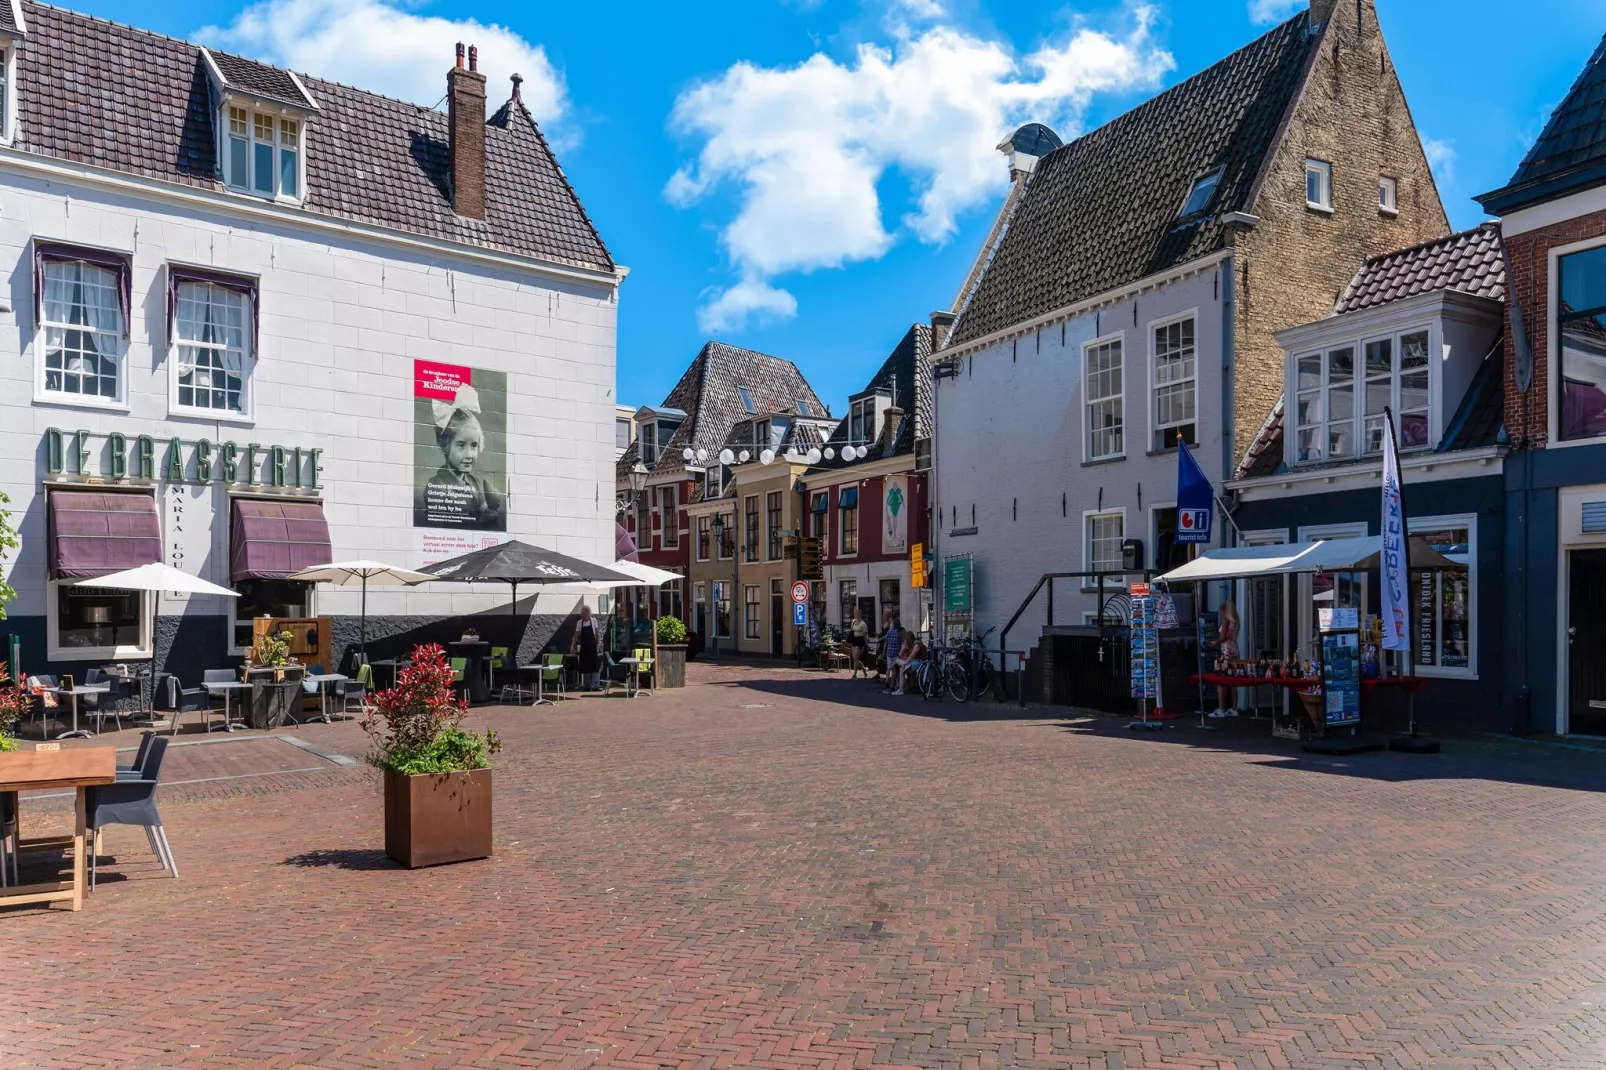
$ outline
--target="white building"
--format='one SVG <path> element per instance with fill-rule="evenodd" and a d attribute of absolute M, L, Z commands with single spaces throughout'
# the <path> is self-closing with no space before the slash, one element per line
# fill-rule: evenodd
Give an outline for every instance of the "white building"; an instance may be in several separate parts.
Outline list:
<path fill-rule="evenodd" d="M 412 566 L 513 537 L 593 560 L 611 560 L 616 296 L 624 271 L 614 264 L 520 98 L 517 84 L 489 120 L 474 53 L 443 54 L 449 115 L 52 7 L 0 0 L 0 32 L 5 34 L 4 130 L 0 130 L 0 262 L 10 266 L 0 312 L 0 489 L 9 494 L 22 545 L 4 569 L 19 594 L 0 629 L 21 637 L 24 670 L 81 673 L 87 666 L 151 655 L 187 681 L 243 652 L 252 615 L 332 618 L 331 661 L 345 659 L 357 637 L 358 593 L 286 584 L 288 571 L 319 561 L 371 558 Z M 515 636 L 507 592 L 438 584 L 368 593 L 368 631 L 372 656 L 461 633 L 464 615 L 486 613 L 482 634 Z M 71 580 L 158 558 L 241 592 L 240 600 L 89 592 Z M 570 607 L 519 602 L 517 642 L 537 649 Z M 151 635 L 150 597 L 161 616 Z"/>

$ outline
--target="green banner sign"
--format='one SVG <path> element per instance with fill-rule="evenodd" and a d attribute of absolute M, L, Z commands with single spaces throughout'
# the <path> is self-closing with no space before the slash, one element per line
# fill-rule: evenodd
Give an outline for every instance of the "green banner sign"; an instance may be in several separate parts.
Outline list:
<path fill-rule="evenodd" d="M 969 613 L 972 609 L 972 586 L 971 559 L 967 557 L 948 559 L 944 564 L 943 600 L 945 613 Z"/>

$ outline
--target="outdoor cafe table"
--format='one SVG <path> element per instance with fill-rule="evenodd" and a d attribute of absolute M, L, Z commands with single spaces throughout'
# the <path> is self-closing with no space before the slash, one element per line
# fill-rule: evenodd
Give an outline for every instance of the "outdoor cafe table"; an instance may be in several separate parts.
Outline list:
<path fill-rule="evenodd" d="M 1319 690 L 1323 687 L 1322 677 L 1287 677 L 1235 676 L 1211 672 L 1190 677 L 1192 682 L 1225 688 L 1246 688 L 1269 685 L 1281 686 L 1295 692 Z M 1428 683 L 1428 678 L 1412 676 L 1394 676 L 1378 678 L 1364 678 L 1360 681 L 1362 697 L 1369 695 L 1378 688 L 1396 688 L 1407 694 L 1412 694 L 1425 688 Z"/>
<path fill-rule="evenodd" d="M 0 889 L 0 906 L 70 900 L 73 911 L 81 910 L 86 878 L 86 788 L 116 783 L 115 749 L 109 746 L 56 751 L 28 751 L 0 754 L 0 793 L 71 788 L 75 790 L 75 828 L 71 837 L 18 838 L 18 850 L 41 850 L 69 846 L 73 853 L 73 876 L 71 881 L 18 885 Z"/>
<path fill-rule="evenodd" d="M 72 728 L 57 735 L 56 739 L 79 737 L 84 738 L 94 738 L 94 733 L 78 727 L 78 695 L 110 694 L 110 685 L 98 685 L 76 685 L 70 689 L 58 687 L 42 689 L 57 696 L 71 696 Z"/>
<path fill-rule="evenodd" d="M 231 717 L 232 697 L 236 692 L 252 692 L 255 686 L 253 683 L 241 681 L 207 683 L 205 686 L 209 694 L 215 696 L 220 691 L 225 699 L 225 724 L 208 726 L 208 731 L 222 730 L 229 732 L 249 727 L 248 725 L 234 721 Z"/>
<path fill-rule="evenodd" d="M 321 703 L 322 719 L 325 723 L 331 723 L 328 702 L 329 693 L 326 684 L 344 682 L 350 678 L 342 674 L 328 673 L 330 674 L 307 675 L 302 679 L 317 685 Z"/>

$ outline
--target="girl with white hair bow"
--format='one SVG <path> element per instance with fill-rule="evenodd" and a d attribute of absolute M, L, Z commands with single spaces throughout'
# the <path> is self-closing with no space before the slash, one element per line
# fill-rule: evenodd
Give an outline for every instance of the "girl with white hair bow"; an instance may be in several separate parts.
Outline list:
<path fill-rule="evenodd" d="M 424 488 L 424 511 L 429 520 L 474 528 L 494 527 L 503 515 L 504 501 L 475 470 L 487 448 L 487 438 L 480 420 L 481 409 L 478 393 L 472 385 L 464 384 L 457 387 L 453 402 L 431 401 L 437 444 L 442 451 L 443 463 Z"/>

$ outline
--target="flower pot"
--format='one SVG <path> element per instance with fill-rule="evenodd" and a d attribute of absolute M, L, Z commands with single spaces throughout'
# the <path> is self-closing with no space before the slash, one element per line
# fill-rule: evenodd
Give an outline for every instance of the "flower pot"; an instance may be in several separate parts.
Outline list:
<path fill-rule="evenodd" d="M 492 853 L 492 769 L 487 768 L 454 773 L 406 775 L 386 769 L 384 773 L 386 854 L 405 867 L 414 868 L 489 857 Z"/>
<path fill-rule="evenodd" d="M 685 684 L 685 669 L 687 658 L 687 646 L 683 644 L 666 644 L 660 643 L 654 668 L 656 674 L 655 687 L 660 688 L 683 688 Z"/>

